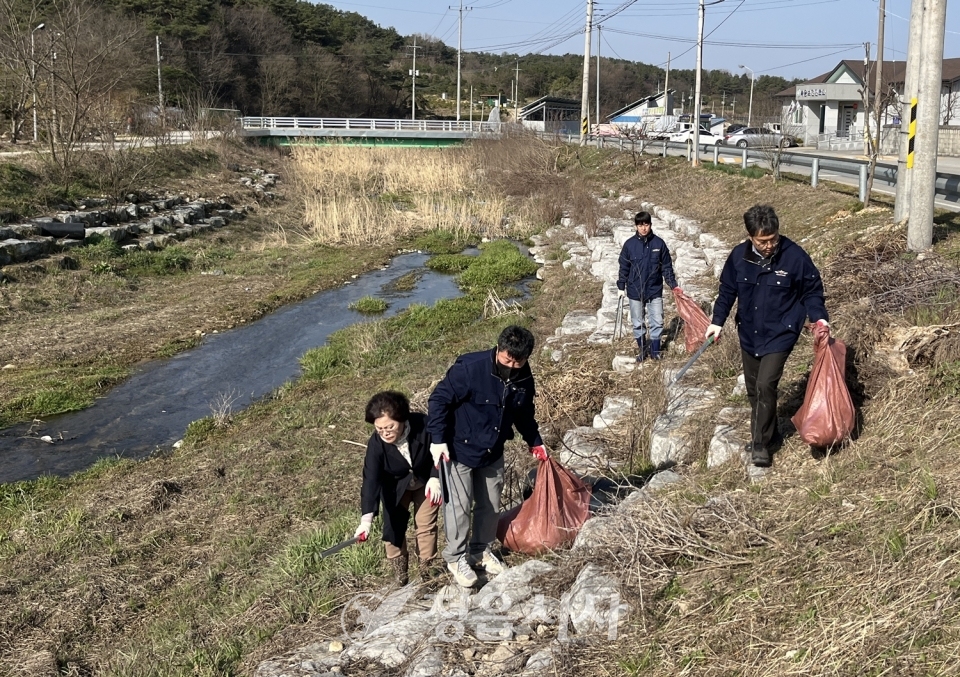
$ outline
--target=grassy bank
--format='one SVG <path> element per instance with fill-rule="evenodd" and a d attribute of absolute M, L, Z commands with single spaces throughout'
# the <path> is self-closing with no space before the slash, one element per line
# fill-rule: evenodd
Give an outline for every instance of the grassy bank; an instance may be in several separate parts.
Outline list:
<path fill-rule="evenodd" d="M 887 329 L 957 322 L 956 283 L 947 255 L 956 247 L 953 221 L 938 224 L 937 254 L 919 261 L 901 247 L 903 237 L 883 210 L 855 210 L 849 196 L 794 183 L 691 170 L 678 161 L 560 147 L 550 150 L 542 181 L 506 197 L 508 206 L 547 204 L 552 193 L 591 228 L 600 215 L 620 216 L 638 204 L 614 200 L 630 193 L 703 221 L 705 230 L 739 240 L 742 212 L 757 201 L 776 205 L 785 234 L 804 243 L 824 270 L 833 326 L 851 346 L 852 377 L 864 424 L 854 445 L 820 460 L 792 436 L 765 484 L 749 485 L 738 467 L 707 471 L 701 461 L 679 470 L 684 477 L 665 505 L 646 503 L 610 544 L 563 562 L 556 586 L 573 577 L 588 558 L 618 575 L 633 611 L 618 638 L 561 647 L 558 674 L 596 675 L 755 674 L 952 674 L 957 668 L 960 610 L 957 588 L 958 512 L 956 353 L 943 337 L 910 351 L 910 371 L 896 372 L 886 364 Z M 490 289 L 525 273 L 512 246 L 493 242 L 473 261 L 454 255 L 461 242 L 451 233 L 432 237 L 433 266 L 459 274 L 466 296 L 346 329 L 303 357 L 304 377 L 242 413 L 195 423 L 180 450 L 139 463 L 107 460 L 79 476 L 0 486 L 0 671 L 38 674 L 249 675 L 263 659 L 309 643 L 340 636 L 339 615 L 350 596 L 385 584 L 379 544 L 350 548 L 333 560 L 319 560 L 319 551 L 352 534 L 358 514 L 362 445 L 372 431 L 362 421 L 363 404 L 379 388 L 400 388 L 422 409 L 433 385 L 458 353 L 490 347 L 502 325 L 519 321 L 533 328 L 540 346 L 569 310 L 596 308 L 601 294 L 596 280 L 556 266 L 524 307 L 524 315 L 484 316 Z M 611 449 L 630 472 L 646 468 L 650 425 L 665 403 L 659 369 L 620 375 L 608 371 L 615 346 L 575 348 L 560 366 L 535 354 L 539 418 L 550 446 L 566 428 L 590 422 L 608 392 L 633 394 L 638 404 L 625 428 L 610 432 Z M 730 393 L 737 375 L 735 342 L 730 341 L 703 356 L 703 377 Z M 789 416 L 803 393 L 811 348 L 804 338 L 787 367 L 781 416 Z M 310 246 L 307 229 L 277 250 L 277 231 L 263 226 L 260 266 Z M 513 496 L 531 461 L 520 444 L 510 445 L 506 495 Z M 892 299 L 889 291 L 922 274 L 923 285 Z M 371 247 L 322 249 L 352 260 Z M 699 459 L 705 455 L 708 436 L 698 442 Z M 612 199 L 594 202 L 588 190 Z"/>

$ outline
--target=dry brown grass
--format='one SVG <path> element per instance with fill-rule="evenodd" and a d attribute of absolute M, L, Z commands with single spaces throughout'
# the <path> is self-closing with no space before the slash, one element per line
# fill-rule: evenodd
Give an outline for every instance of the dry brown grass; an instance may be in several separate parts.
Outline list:
<path fill-rule="evenodd" d="M 584 191 L 570 190 L 570 184 L 552 168 L 553 148 L 532 137 L 521 135 L 497 141 L 478 141 L 462 147 L 439 149 L 388 149 L 338 145 L 294 147 L 292 156 L 296 195 L 303 208 L 302 236 L 311 242 L 360 244 L 429 229 L 441 229 L 464 235 L 523 237 L 536 229 L 555 224 L 569 206 L 583 202 Z"/>

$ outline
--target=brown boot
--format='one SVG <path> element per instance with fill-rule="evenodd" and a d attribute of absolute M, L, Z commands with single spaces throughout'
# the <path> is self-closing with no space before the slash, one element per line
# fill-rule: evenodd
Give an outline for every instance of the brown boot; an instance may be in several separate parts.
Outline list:
<path fill-rule="evenodd" d="M 397 557 L 388 560 L 393 568 L 395 579 L 397 583 L 400 587 L 407 585 L 408 581 L 408 573 L 409 557 L 406 553 Z"/>

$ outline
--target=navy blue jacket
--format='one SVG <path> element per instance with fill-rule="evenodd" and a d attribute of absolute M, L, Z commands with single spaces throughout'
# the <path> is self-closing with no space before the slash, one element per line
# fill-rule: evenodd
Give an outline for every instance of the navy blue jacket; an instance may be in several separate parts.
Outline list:
<path fill-rule="evenodd" d="M 535 416 L 534 398 L 535 394 L 534 380 L 528 364 L 524 365 L 515 379 L 505 382 L 497 375 L 495 367 L 496 349 L 464 354 L 458 358 L 430 396 L 427 429 L 434 443 L 444 442 L 448 445 L 452 459 L 471 468 L 486 467 L 502 457 L 505 442 L 514 438 L 514 425 L 531 448 L 542 444 Z"/>
<path fill-rule="evenodd" d="M 671 289 L 677 287 L 670 252 L 664 241 L 651 231 L 647 236 L 642 238 L 637 233 L 624 243 L 619 258 L 619 277 L 617 283 L 618 289 L 626 290 L 628 298 L 645 301 L 662 297 L 664 279 L 669 284 Z"/>
<path fill-rule="evenodd" d="M 757 357 L 772 353 L 792 350 L 798 339 L 807 316 L 813 322 L 828 318 L 824 300 L 823 283 L 819 272 L 806 252 L 799 245 L 782 236 L 776 251 L 766 265 L 755 251 L 749 239 L 735 247 L 727 258 L 721 274 L 719 294 L 714 307 L 712 324 L 723 326 L 735 300 L 739 303 L 735 319 L 742 349 Z"/>
<path fill-rule="evenodd" d="M 426 430 L 426 415 L 412 412 L 409 419 L 408 447 L 412 465 L 407 463 L 395 444 L 386 443 L 375 431 L 368 441 L 364 463 L 361 493 L 361 513 L 377 513 L 378 503 L 382 502 L 384 510 L 383 531 L 383 540 L 399 547 L 403 544 L 409 519 L 409 510 L 398 504 L 414 477 L 424 484 L 431 478 L 439 475 L 429 450 L 430 437 Z"/>

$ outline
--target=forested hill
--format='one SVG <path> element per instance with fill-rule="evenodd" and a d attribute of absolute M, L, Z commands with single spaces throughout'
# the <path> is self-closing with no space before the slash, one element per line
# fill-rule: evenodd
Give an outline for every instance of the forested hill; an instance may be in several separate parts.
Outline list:
<path fill-rule="evenodd" d="M 162 72 L 169 100 L 179 105 L 236 108 L 246 115 L 358 116 L 409 117 L 413 36 L 401 36 L 392 28 L 382 28 L 360 14 L 298 0 L 103 0 L 112 11 L 141 22 L 146 38 L 159 33 L 164 57 Z M 464 101 L 473 86 L 474 98 L 500 93 L 509 97 L 518 57 L 520 61 L 519 96 L 521 103 L 546 95 L 580 99 L 582 55 L 562 56 L 464 53 L 462 78 Z M 418 117 L 446 117 L 452 115 L 456 88 L 456 50 L 425 36 L 417 36 Z M 601 112 L 605 115 L 663 86 L 663 68 L 619 59 L 601 58 Z M 704 102 L 707 107 L 730 114 L 733 98 L 742 116 L 746 111 L 750 83 L 748 76 L 721 71 L 705 71 Z M 761 111 L 770 94 L 791 84 L 781 78 L 762 76 L 755 82 L 754 113 Z M 692 97 L 694 71 L 673 70 L 669 84 L 681 95 Z M 144 62 L 143 95 L 149 96 L 153 86 Z"/>

